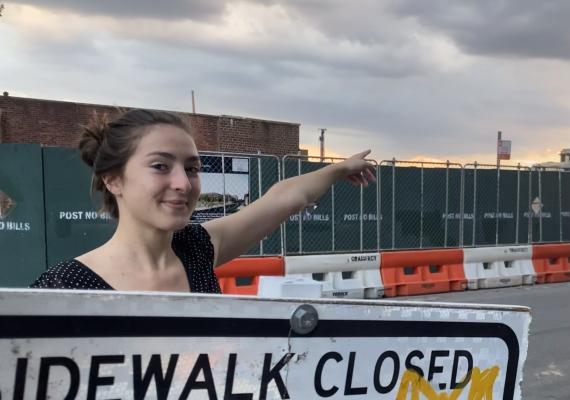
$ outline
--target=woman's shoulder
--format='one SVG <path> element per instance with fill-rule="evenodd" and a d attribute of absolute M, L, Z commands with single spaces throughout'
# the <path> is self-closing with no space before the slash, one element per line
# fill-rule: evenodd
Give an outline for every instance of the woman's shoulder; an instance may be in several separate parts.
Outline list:
<path fill-rule="evenodd" d="M 189 239 L 206 241 L 210 241 L 210 236 L 204 227 L 200 224 L 191 223 L 187 225 L 182 229 L 174 233 L 174 240 L 184 240 Z"/>
<path fill-rule="evenodd" d="M 197 251 L 210 253 L 210 250 L 213 254 L 213 246 L 210 235 L 204 227 L 200 224 L 190 224 L 182 229 L 174 233 L 173 240 L 173 248 L 176 250 L 193 251 L 191 252 Z"/>
<path fill-rule="evenodd" d="M 61 261 L 44 272 L 30 285 L 30 288 L 65 289 L 94 289 L 99 290 L 112 289 L 109 285 L 98 276 L 76 259 L 70 259 Z"/>

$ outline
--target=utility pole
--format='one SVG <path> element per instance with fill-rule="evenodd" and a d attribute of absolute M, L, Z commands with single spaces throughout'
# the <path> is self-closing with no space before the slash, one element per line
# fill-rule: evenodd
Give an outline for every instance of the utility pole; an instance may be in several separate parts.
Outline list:
<path fill-rule="evenodd" d="M 191 91 L 192 103 L 192 113 L 194 114 L 196 113 L 195 106 L 195 99 L 194 90 Z"/>
<path fill-rule="evenodd" d="M 319 137 L 320 145 L 320 159 L 322 163 L 324 161 L 325 153 L 325 140 L 324 136 L 327 129 L 325 128 L 321 128 L 320 131 L 321 132 Z"/>
<path fill-rule="evenodd" d="M 500 157 L 499 150 L 501 145 L 502 133 L 501 131 L 498 131 L 497 136 L 497 169 L 501 168 L 500 167 Z"/>

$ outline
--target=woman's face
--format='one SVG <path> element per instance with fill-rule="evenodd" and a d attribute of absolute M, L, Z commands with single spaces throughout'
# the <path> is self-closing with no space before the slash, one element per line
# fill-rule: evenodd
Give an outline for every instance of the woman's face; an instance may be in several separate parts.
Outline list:
<path fill-rule="evenodd" d="M 191 136 L 182 129 L 175 126 L 162 124 L 149 127 L 147 132 L 141 138 L 135 151 L 127 163 L 123 175 L 116 181 L 116 197 L 119 208 L 120 219 L 127 217 L 148 226 L 167 231 L 174 231 L 183 228 L 187 223 L 196 205 L 200 192 L 200 179 L 198 174 L 201 166 L 197 148 Z"/>

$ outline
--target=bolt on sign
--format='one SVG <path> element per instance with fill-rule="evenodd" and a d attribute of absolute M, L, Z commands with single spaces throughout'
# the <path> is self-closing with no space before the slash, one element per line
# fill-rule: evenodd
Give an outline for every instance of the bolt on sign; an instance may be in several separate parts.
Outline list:
<path fill-rule="evenodd" d="M 0 390 L 2 399 L 225 399 L 243 400 L 264 399 L 406 399 L 451 400 L 520 399 L 523 364 L 526 358 L 530 317 L 529 308 L 522 307 L 383 301 L 312 300 L 308 301 L 248 298 L 211 295 L 103 292 L 11 290 L 0 290 Z"/>

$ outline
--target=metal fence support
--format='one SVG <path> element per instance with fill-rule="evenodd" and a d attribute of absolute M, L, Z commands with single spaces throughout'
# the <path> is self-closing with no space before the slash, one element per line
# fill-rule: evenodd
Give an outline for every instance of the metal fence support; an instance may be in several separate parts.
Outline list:
<path fill-rule="evenodd" d="M 558 179 L 559 209 L 559 241 L 562 242 L 563 240 L 562 219 L 562 183 L 561 185 L 562 178 L 562 174 L 561 170 L 558 170 Z"/>
<path fill-rule="evenodd" d="M 364 250 L 363 249 L 363 225 L 364 221 L 363 208 L 363 193 L 364 189 L 362 185 L 360 185 L 360 228 L 360 251 Z"/>
<path fill-rule="evenodd" d="M 495 245 L 498 246 L 499 244 L 499 210 L 500 212 L 499 207 L 501 192 L 501 169 L 499 168 L 499 164 L 497 164 L 497 204 L 495 208 Z"/>
<path fill-rule="evenodd" d="M 223 215 L 226 216 L 226 186 L 225 167 L 225 157 L 223 153 L 221 157 L 222 167 L 222 181 L 223 191 L 222 195 L 223 201 Z"/>
<path fill-rule="evenodd" d="M 461 166 L 460 179 L 460 211 L 459 232 L 458 236 L 459 240 L 459 247 L 463 247 L 464 243 L 464 230 L 465 224 L 464 226 L 465 210 L 465 171 L 464 166 Z"/>
<path fill-rule="evenodd" d="M 473 211 L 472 222 L 473 220 L 472 227 L 472 244 L 473 248 L 475 245 L 476 239 L 476 212 L 477 190 L 477 169 L 478 163 L 476 162 L 474 163 L 473 178 Z"/>
<path fill-rule="evenodd" d="M 517 166 L 517 190 L 516 207 L 516 211 L 515 232 L 515 244 L 519 245 L 519 234 L 520 204 L 520 166 L 521 168 L 520 162 Z"/>
<path fill-rule="evenodd" d="M 263 194 L 262 187 L 262 173 L 261 158 L 259 157 L 257 158 L 258 172 L 258 198 L 261 198 Z M 260 248 L 260 255 L 264 255 L 264 243 L 263 239 L 261 239 L 259 244 Z M 261 155 L 261 151 L 258 151 L 258 155 Z"/>
<path fill-rule="evenodd" d="M 444 231 L 444 247 L 447 247 L 448 231 L 448 227 L 449 205 L 449 172 L 450 164 L 449 160 L 447 160 L 446 165 L 446 187 L 445 194 L 446 192 L 445 203 L 445 210 Z"/>
<path fill-rule="evenodd" d="M 396 167 L 396 161 L 395 157 L 392 161 L 392 227 L 391 238 L 392 243 L 391 248 L 395 250 L 395 189 L 396 179 L 395 181 L 396 170 L 395 165 Z"/>
<path fill-rule="evenodd" d="M 424 210 L 424 165 L 425 164 L 421 163 L 420 176 L 420 211 L 420 226 L 419 245 L 420 249 L 423 248 L 424 228 L 423 230 Z"/>
<path fill-rule="evenodd" d="M 380 169 L 380 165 L 377 165 L 376 168 L 377 189 L 376 198 L 377 199 L 376 206 L 376 220 L 377 250 L 380 250 L 381 236 L 380 238 L 381 230 L 381 184 Z"/>
<path fill-rule="evenodd" d="M 335 217 L 335 185 L 333 184 L 331 188 L 331 233 L 332 231 L 331 240 L 331 246 L 332 252 L 335 252 Z"/>
<path fill-rule="evenodd" d="M 538 183 L 540 208 L 539 215 L 539 242 L 543 242 L 543 228 L 542 207 L 543 203 L 542 192 L 542 174 L 540 168 L 538 171 Z"/>
<path fill-rule="evenodd" d="M 302 230 L 303 222 L 303 215 L 305 212 L 305 210 L 301 210 L 299 213 L 299 224 L 298 229 L 299 233 L 298 238 L 298 242 L 299 254 L 303 254 L 303 242 L 302 244 L 303 234 Z M 299 157 L 298 162 L 298 172 L 297 176 L 301 176 L 301 160 Z"/>

